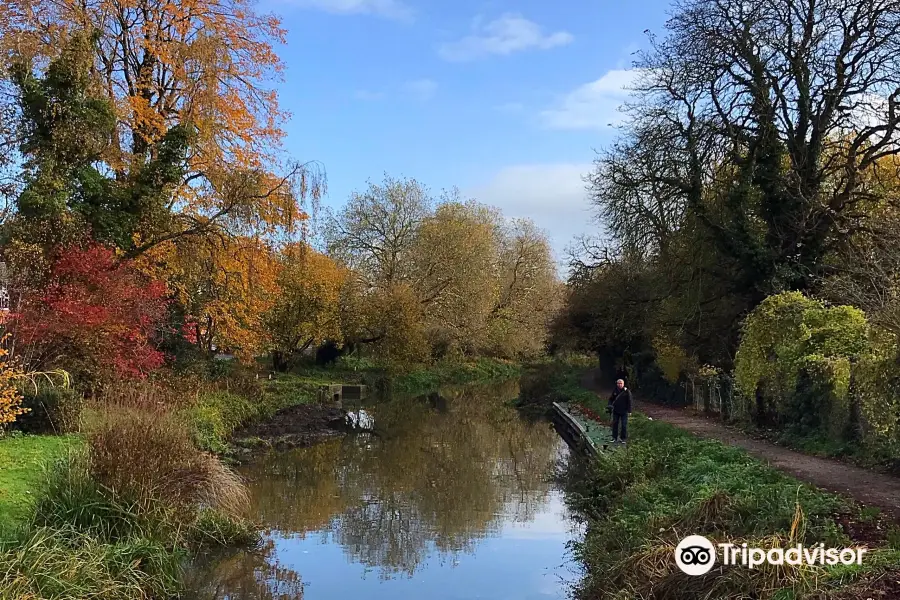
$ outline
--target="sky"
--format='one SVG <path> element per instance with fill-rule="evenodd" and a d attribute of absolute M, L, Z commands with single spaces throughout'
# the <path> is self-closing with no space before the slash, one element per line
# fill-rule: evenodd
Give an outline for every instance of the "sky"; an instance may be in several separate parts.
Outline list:
<path fill-rule="evenodd" d="M 328 175 L 328 193 L 322 204 L 338 208 L 354 190 L 363 191 L 369 181 L 381 181 L 384 175 L 414 178 L 436 193 L 456 185 L 464 196 L 500 208 L 509 217 L 528 217 L 548 233 L 559 261 L 575 235 L 598 232 L 585 192 L 584 175 L 590 171 L 597 152 L 613 140 L 622 115 L 618 109 L 633 78 L 633 53 L 646 45 L 646 30 L 661 32 L 669 4 L 664 0 L 617 2 L 599 0 L 262 0 L 261 11 L 279 14 L 288 32 L 286 45 L 278 50 L 287 68 L 279 87 L 281 105 L 293 115 L 287 125 L 286 149 L 295 160 L 321 162 Z"/>

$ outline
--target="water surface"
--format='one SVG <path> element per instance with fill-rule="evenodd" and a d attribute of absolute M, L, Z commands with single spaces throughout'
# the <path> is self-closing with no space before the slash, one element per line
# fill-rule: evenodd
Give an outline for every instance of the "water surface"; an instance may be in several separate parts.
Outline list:
<path fill-rule="evenodd" d="M 527 423 L 506 402 L 518 394 L 515 382 L 446 390 L 423 397 L 364 403 L 352 416 L 359 432 L 308 448 L 268 454 L 240 470 L 249 482 L 256 518 L 268 527 L 265 550 L 257 553 L 235 553 L 198 570 L 191 595 L 198 600 L 251 600 L 274 599 L 334 600 L 353 598 L 378 599 L 417 599 L 562 600 L 575 576 L 565 545 L 578 534 L 563 503 L 562 493 L 550 478 L 556 464 L 567 456 L 566 446 L 547 422 Z"/>

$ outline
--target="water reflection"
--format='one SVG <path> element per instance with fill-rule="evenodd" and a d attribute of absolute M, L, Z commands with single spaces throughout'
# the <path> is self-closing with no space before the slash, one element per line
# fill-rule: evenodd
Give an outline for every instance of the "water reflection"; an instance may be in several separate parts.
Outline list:
<path fill-rule="evenodd" d="M 369 431 L 373 429 L 375 424 L 373 415 L 364 409 L 360 408 L 359 409 L 347 411 L 345 418 L 345 422 L 349 429 L 353 431 Z"/>
<path fill-rule="evenodd" d="M 570 532 L 564 505 L 550 475 L 554 466 L 567 450 L 548 423 L 528 423 L 503 402 L 518 395 L 515 381 L 498 386 L 447 390 L 424 397 L 369 404 L 352 418 L 356 428 L 364 431 L 310 447 L 267 455 L 243 471 L 250 483 L 257 518 L 270 527 L 271 550 L 266 557 L 247 558 L 217 581 L 226 592 L 218 598 L 301 598 L 303 586 L 287 592 L 268 588 L 254 595 L 247 591 L 288 579 L 283 571 L 288 565 L 307 581 L 306 598 L 338 598 L 352 592 L 380 598 L 462 598 L 460 586 L 478 585 L 479 597 L 551 598 L 562 597 L 555 575 L 541 573 L 560 565 Z M 366 573 L 376 571 L 377 581 L 393 583 L 372 588 Z M 453 566 L 465 571 L 467 582 L 453 580 Z M 235 586 L 231 574 L 244 570 L 246 578 Z M 268 567 L 282 572 L 267 574 L 260 560 Z M 504 570 L 508 571 L 508 579 L 498 586 Z"/>
<path fill-rule="evenodd" d="M 291 569 L 282 567 L 277 562 L 274 541 L 268 540 L 259 552 L 230 552 L 223 555 L 208 557 L 189 571 L 185 587 L 190 591 L 189 596 L 211 600 L 298 600 L 303 598 L 303 584 L 298 573 Z"/>

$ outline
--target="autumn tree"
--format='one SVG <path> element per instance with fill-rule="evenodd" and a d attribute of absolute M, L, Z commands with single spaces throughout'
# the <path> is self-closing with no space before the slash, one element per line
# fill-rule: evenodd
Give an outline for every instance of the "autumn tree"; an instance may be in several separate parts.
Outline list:
<path fill-rule="evenodd" d="M 461 202 L 455 194 L 443 200 L 432 215 L 423 220 L 418 229 L 414 246 L 411 252 L 413 267 L 412 278 L 425 306 L 426 327 L 431 344 L 437 354 L 456 352 L 472 354 L 483 348 L 497 291 L 496 262 L 500 218 L 499 212 L 472 201 Z"/>
<path fill-rule="evenodd" d="M 464 199 L 453 189 L 436 198 L 414 180 L 395 180 L 388 177 L 382 185 L 371 184 L 366 194 L 354 194 L 345 208 L 332 219 L 327 233 L 329 251 L 352 270 L 355 279 L 345 295 L 345 332 L 356 331 L 355 340 L 373 343 L 402 338 L 427 341 L 428 354 L 434 357 L 455 353 L 516 357 L 542 350 L 549 317 L 556 306 L 557 279 L 546 235 L 526 220 L 506 221 L 497 210 Z M 397 302 L 397 310 L 384 310 L 385 303 Z"/>
<path fill-rule="evenodd" d="M 278 257 L 279 269 L 277 280 L 278 292 L 274 305 L 265 318 L 271 341 L 274 367 L 279 370 L 286 368 L 291 357 L 315 344 L 342 339 L 341 320 L 341 294 L 348 272 L 329 258 L 304 244 L 290 244 L 281 250 Z"/>
<path fill-rule="evenodd" d="M 270 232 L 297 227 L 305 217 L 302 204 L 307 198 L 317 199 L 325 182 L 317 165 L 285 162 L 280 155 L 281 123 L 284 117 L 272 84 L 283 68 L 272 46 L 284 41 L 284 32 L 275 16 L 259 15 L 248 1 L 236 0 L 223 3 L 211 0 L 172 3 L 168 0 L 95 0 L 83 3 L 42 0 L 0 1 L 0 46 L 8 58 L 24 59 L 38 68 L 53 60 L 69 39 L 84 31 L 95 38 L 89 61 L 91 90 L 105 98 L 114 110 L 114 129 L 102 154 L 117 182 L 132 177 L 164 153 L 163 142 L 174 143 L 190 131 L 191 139 L 185 150 L 185 167 L 172 191 L 160 200 L 170 218 L 164 227 L 137 227 L 130 253 L 132 257 L 176 237 L 209 233 Z"/>
<path fill-rule="evenodd" d="M 420 225 L 430 215 L 434 201 L 429 191 L 415 179 L 395 179 L 386 175 L 381 184 L 370 182 L 365 193 L 353 192 L 345 205 L 327 224 L 326 241 L 328 253 L 340 260 L 365 280 L 370 287 L 389 286 L 393 283 L 410 280 L 412 265 L 411 254 Z"/>
<path fill-rule="evenodd" d="M 517 358 L 539 354 L 546 344 L 548 327 L 559 306 L 562 291 L 546 234 L 534 225 L 530 220 L 515 219 L 504 224 L 501 234 L 497 257 L 496 275 L 498 288 L 490 314 L 488 351 L 496 355 Z"/>
<path fill-rule="evenodd" d="M 422 360 L 428 355 L 424 323 L 425 299 L 413 282 L 415 270 L 413 256 L 419 228 L 431 213 L 434 200 L 424 186 L 412 179 L 395 179 L 386 175 L 382 183 L 370 183 L 366 191 L 352 193 L 346 205 L 327 222 L 325 233 L 327 252 L 352 272 L 342 297 L 342 315 L 343 329 L 348 342 L 370 344 L 385 358 L 396 363 Z"/>
<path fill-rule="evenodd" d="M 193 134 L 190 128 L 174 127 L 153 146 L 154 156 L 123 177 L 111 177 L 111 165 L 103 159 L 115 136 L 116 115 L 112 104 L 98 95 L 90 77 L 91 39 L 80 33 L 73 37 L 42 73 L 36 73 L 32 65 L 23 60 L 13 63 L 11 77 L 14 84 L 19 115 L 18 125 L 19 153 L 23 160 L 20 176 L 21 188 L 15 200 L 16 213 L 7 236 L 48 249 L 69 239 L 88 236 L 102 243 L 128 248 L 137 230 L 166 229 L 168 220 L 167 202 L 186 168 L 186 154 Z"/>
<path fill-rule="evenodd" d="M 138 262 L 141 269 L 155 277 L 167 281 L 172 295 L 184 309 L 189 336 L 203 352 L 211 353 L 217 350 L 232 351 L 247 361 L 269 349 L 269 337 L 265 319 L 267 314 L 274 306 L 279 293 L 278 276 L 280 267 L 276 253 L 264 240 L 252 237 L 213 236 L 182 238 L 164 244 L 141 256 Z"/>
<path fill-rule="evenodd" d="M 166 322 L 167 306 L 165 284 L 142 275 L 132 264 L 118 260 L 113 250 L 99 244 L 84 248 L 72 247 L 61 250 L 53 261 L 47 284 L 43 288 L 26 291 L 8 325 L 8 330 L 14 339 L 16 356 L 31 370 L 44 370 L 61 367 L 87 381 L 107 376 L 143 377 L 163 365 L 165 357 L 158 347 L 159 337 Z"/>

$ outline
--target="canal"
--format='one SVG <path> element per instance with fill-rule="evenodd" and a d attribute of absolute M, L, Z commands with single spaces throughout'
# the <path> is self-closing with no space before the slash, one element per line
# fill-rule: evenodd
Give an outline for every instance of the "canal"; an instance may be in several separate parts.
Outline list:
<path fill-rule="evenodd" d="M 412 599 L 563 600 L 579 573 L 567 551 L 567 543 L 581 534 L 566 508 L 553 472 L 568 459 L 568 448 L 548 422 L 524 420 L 508 403 L 518 395 L 517 381 L 496 384 L 447 389 L 421 397 L 386 400 L 365 400 L 351 408 L 355 432 L 306 448 L 270 452 L 239 468 L 253 496 L 253 516 L 266 527 L 264 547 L 259 551 L 217 556 L 196 567 L 189 579 L 189 598 L 196 600 L 275 600 Z"/>

